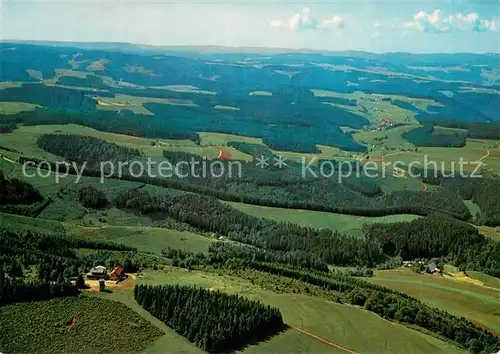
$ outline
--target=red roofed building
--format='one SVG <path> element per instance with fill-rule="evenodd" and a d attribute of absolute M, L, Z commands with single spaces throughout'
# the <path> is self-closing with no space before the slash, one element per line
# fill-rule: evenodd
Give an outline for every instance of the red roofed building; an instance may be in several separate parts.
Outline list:
<path fill-rule="evenodd" d="M 125 277 L 125 273 L 124 270 L 121 266 L 118 266 L 114 268 L 110 275 L 110 279 L 115 280 L 121 279 Z"/>

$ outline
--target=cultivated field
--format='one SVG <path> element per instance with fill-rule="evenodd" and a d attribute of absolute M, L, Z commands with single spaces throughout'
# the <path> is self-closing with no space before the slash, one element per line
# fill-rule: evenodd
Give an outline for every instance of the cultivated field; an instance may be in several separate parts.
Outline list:
<path fill-rule="evenodd" d="M 64 298 L 46 301 L 23 303 L 0 307 L 0 349 L 4 352 L 47 353 L 89 352 L 96 353 L 120 353 L 133 351 L 138 352 L 142 351 L 162 335 L 162 331 L 149 323 L 123 304 L 113 301 L 81 295 L 77 297 Z"/>

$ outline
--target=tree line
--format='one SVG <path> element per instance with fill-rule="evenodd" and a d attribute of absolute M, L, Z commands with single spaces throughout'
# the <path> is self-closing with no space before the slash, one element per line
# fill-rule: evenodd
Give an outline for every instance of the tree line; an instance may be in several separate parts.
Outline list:
<path fill-rule="evenodd" d="M 313 264 L 321 268 L 321 262 L 342 265 L 373 265 L 378 261 L 381 255 L 378 243 L 350 236 L 344 235 L 326 228 L 320 230 L 302 226 L 292 223 L 278 222 L 273 220 L 254 217 L 244 213 L 211 197 L 194 194 L 186 194 L 170 196 L 151 196 L 148 192 L 141 189 L 130 189 L 119 192 L 112 203 L 118 208 L 125 208 L 138 211 L 142 214 L 147 215 L 163 213 L 182 223 L 186 223 L 203 231 L 216 233 L 227 237 L 232 240 L 252 245 L 261 248 L 281 252 L 288 252 L 286 256 L 290 257 L 295 252 L 296 260 L 293 262 L 299 262 L 298 258 L 303 257 L 308 260 L 302 262 Z"/>
<path fill-rule="evenodd" d="M 142 285 L 136 285 L 134 289 L 134 299 L 146 310 L 193 343 L 209 353 L 225 353 L 240 349 L 252 341 L 264 339 L 275 334 L 284 328 L 282 317 L 278 309 L 263 305 L 259 302 L 247 299 L 238 295 L 231 295 L 216 291 L 207 290 L 200 288 L 176 285 L 162 285 L 158 286 Z"/>
<path fill-rule="evenodd" d="M 493 276 L 500 278 L 500 243 L 485 237 L 474 227 L 466 223 L 452 219 L 444 215 L 438 214 L 415 220 L 410 222 L 384 223 L 373 224 L 365 226 L 363 231 L 368 240 L 377 241 L 385 254 L 389 256 L 399 256 L 404 260 L 413 260 L 419 258 L 445 257 L 453 264 L 463 270 L 474 270 L 481 271 Z"/>
<path fill-rule="evenodd" d="M 500 277 L 500 264 L 494 260 L 500 259 L 500 244 L 486 238 L 470 225 L 442 214 L 435 214 L 409 222 L 382 224 L 373 224 L 364 228 L 365 238 L 357 238 L 328 229 L 316 229 L 295 224 L 255 217 L 240 211 L 213 198 L 192 194 L 152 196 L 141 188 L 120 191 L 113 202 L 116 207 L 135 210 L 144 215 L 162 214 L 206 232 L 210 232 L 225 236 L 232 240 L 275 252 L 267 254 L 261 251 L 247 255 L 248 249 L 231 248 L 227 246 L 219 251 L 228 251 L 244 259 L 259 259 L 316 269 L 324 269 L 324 263 L 349 266 L 374 267 L 383 263 L 387 257 L 401 257 L 403 261 L 417 258 L 448 257 L 453 264 L 463 269 L 478 270 Z"/>
<path fill-rule="evenodd" d="M 251 261 L 266 262 L 282 264 L 292 268 L 303 269 L 309 269 L 326 272 L 329 271 L 328 265 L 320 259 L 309 253 L 302 251 L 277 251 L 226 242 L 215 242 L 210 245 L 208 255 L 201 253 L 195 253 L 169 247 L 166 249 L 162 250 L 162 255 L 172 260 L 172 265 L 190 269 L 195 266 L 224 264 L 229 260 L 237 259 L 243 261 Z"/>
<path fill-rule="evenodd" d="M 92 186 L 86 186 L 79 189 L 78 194 L 78 198 L 82 205 L 88 208 L 96 208 L 94 209 L 102 208 L 108 205 L 109 203 L 105 193 L 101 190 L 97 189 Z"/>
<path fill-rule="evenodd" d="M 424 123 L 422 127 L 416 128 L 404 133 L 403 136 L 404 138 L 414 145 L 420 147 L 458 147 L 456 148 L 464 147 L 466 143 L 467 135 L 463 133 L 457 132 L 453 134 L 439 134 L 435 132 L 434 124 L 430 123 Z"/>
<path fill-rule="evenodd" d="M 2 170 L 0 170 L 0 205 L 4 206 L 8 204 L 30 204 L 40 202 L 44 199 L 43 198 L 39 191 L 30 184 L 17 178 L 13 178 L 7 179 Z"/>
<path fill-rule="evenodd" d="M 500 179 L 497 177 L 493 177 L 483 176 L 483 178 L 471 178 L 463 177 L 445 178 L 441 179 L 440 184 L 442 187 L 448 190 L 453 191 L 466 200 L 471 200 L 480 207 L 480 213 L 476 218 L 475 223 L 479 225 L 497 226 L 500 225 L 500 194 L 495 192 L 500 190 Z"/>
<path fill-rule="evenodd" d="M 94 109 L 85 112 L 69 110 L 61 108 L 36 108 L 34 111 L 22 112 L 16 115 L 16 122 L 5 123 L 11 125 L 22 123 L 25 125 L 37 125 L 78 124 L 101 131 L 155 139 L 189 139 L 197 143 L 200 141 L 199 135 L 193 131 L 183 131 L 177 130 L 168 124 L 168 120 L 159 117 L 136 114 L 128 110 L 124 110 L 118 112 Z M 103 96 L 106 92 L 100 92 L 99 95 Z"/>
<path fill-rule="evenodd" d="M 433 123 L 436 125 L 457 129 L 462 129 L 467 130 L 466 137 L 477 139 L 483 139 L 500 140 L 500 123 L 488 122 L 459 121 L 442 120 L 444 121 L 439 121 Z"/>
<path fill-rule="evenodd" d="M 108 142 L 104 140 L 88 136 L 68 134 L 43 134 L 37 140 L 37 145 L 42 149 L 53 154 L 63 157 L 67 161 L 76 162 L 81 164 L 85 163 L 91 168 L 99 169 L 99 163 L 105 161 L 110 161 L 115 163 L 119 161 L 129 161 L 141 155 L 138 150 L 129 148 Z"/>
<path fill-rule="evenodd" d="M 382 194 L 378 184 L 363 176 L 352 176 L 340 182 L 334 175 L 330 178 L 310 176 L 303 178 L 300 165 L 292 163 L 286 168 L 273 167 L 262 171 L 262 169 L 249 163 L 241 162 L 242 170 L 241 176 L 225 174 L 221 177 L 216 177 L 203 171 L 203 164 L 194 165 L 195 173 L 184 177 L 175 176 L 164 178 L 144 174 L 137 177 L 131 175 L 126 171 L 120 175 L 118 170 L 109 177 L 136 181 L 171 188 L 213 196 L 225 200 L 275 207 L 302 209 L 366 216 L 381 216 L 406 213 L 421 215 L 426 215 L 437 210 L 444 211 L 455 217 L 465 220 L 471 217 L 469 210 L 456 195 L 439 191 L 434 192 L 412 191 L 398 191 Z M 70 153 L 62 149 L 73 145 L 73 136 L 61 136 L 57 138 L 67 140 L 58 148 L 49 148 L 50 153 L 58 154 L 72 160 L 84 159 L 85 153 Z M 174 164 L 180 161 L 204 161 L 200 156 L 184 153 L 165 152 L 165 156 Z M 101 171 L 93 166 L 87 166 L 83 172 L 87 176 L 100 176 Z M 220 168 L 229 172 L 232 168 L 229 161 L 219 161 L 226 166 Z M 20 162 L 32 161 L 37 163 L 38 159 L 21 157 Z M 67 172 L 76 173 L 70 165 Z M 98 154 L 93 154 L 97 160 Z"/>

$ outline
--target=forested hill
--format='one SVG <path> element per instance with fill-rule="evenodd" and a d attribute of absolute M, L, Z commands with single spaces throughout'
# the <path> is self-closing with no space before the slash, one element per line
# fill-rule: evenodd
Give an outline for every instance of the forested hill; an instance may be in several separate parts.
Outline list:
<path fill-rule="evenodd" d="M 370 125 L 370 117 L 353 102 L 331 95 L 315 95 L 311 90 L 324 90 L 344 94 L 358 92 L 424 98 L 435 101 L 430 110 L 417 110 L 407 106 L 408 112 L 415 111 L 418 121 L 436 121 L 453 119 L 458 122 L 500 122 L 499 79 L 493 74 L 500 68 L 496 56 L 480 55 L 424 55 L 341 53 L 278 53 L 265 56 L 255 53 L 201 53 L 197 56 L 176 51 L 160 55 L 156 50 L 122 51 L 116 45 L 108 50 L 41 46 L 5 42 L 0 45 L 2 52 L 2 73 L 0 82 L 15 82 L 19 84 L 3 88 L 0 93 L 0 101 L 32 103 L 43 108 L 44 116 L 63 110 L 65 115 L 56 114 L 50 121 L 59 123 L 73 122 L 104 130 L 148 137 L 187 138 L 197 141 L 197 132 L 210 131 L 262 138 L 268 146 L 275 149 L 302 152 L 318 152 L 317 144 L 333 146 L 353 152 L 366 152 L 366 147 L 340 128 L 360 129 Z M 126 103 L 112 101 L 126 97 Z M 460 65 L 460 70 L 445 70 Z M 109 110 L 110 106 L 118 111 L 118 115 Z M 101 109 L 107 107 L 104 117 Z M 111 99 L 108 104 L 103 97 Z M 87 117 L 79 116 L 84 111 Z"/>

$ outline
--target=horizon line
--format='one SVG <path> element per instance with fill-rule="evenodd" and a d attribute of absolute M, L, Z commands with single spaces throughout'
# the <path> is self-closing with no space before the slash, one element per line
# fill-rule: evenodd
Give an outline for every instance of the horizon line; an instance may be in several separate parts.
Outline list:
<path fill-rule="evenodd" d="M 34 45 L 38 43 L 43 46 L 43 43 L 68 44 L 67 47 L 74 45 L 83 44 L 87 45 L 98 44 L 103 45 L 108 44 L 113 45 L 125 45 L 134 46 L 138 49 L 163 49 L 167 50 L 178 49 L 187 49 L 194 52 L 203 48 L 210 49 L 225 49 L 225 53 L 233 50 L 237 51 L 248 50 L 248 53 L 256 53 L 260 50 L 270 53 L 288 53 L 292 52 L 299 53 L 333 53 L 347 53 L 352 52 L 379 55 L 399 54 L 418 55 L 455 55 L 459 54 L 486 55 L 500 56 L 500 52 L 496 53 L 488 52 L 407 52 L 403 51 L 383 52 L 375 52 L 359 49 L 332 50 L 326 49 L 298 48 L 289 48 L 258 46 L 232 46 L 212 44 L 188 45 L 158 45 L 138 43 L 128 42 L 100 41 L 82 41 L 60 40 L 17 39 L 9 39 L 1 38 L 0 43 L 26 43 Z M 224 51 L 213 50 L 212 53 L 223 53 Z"/>

